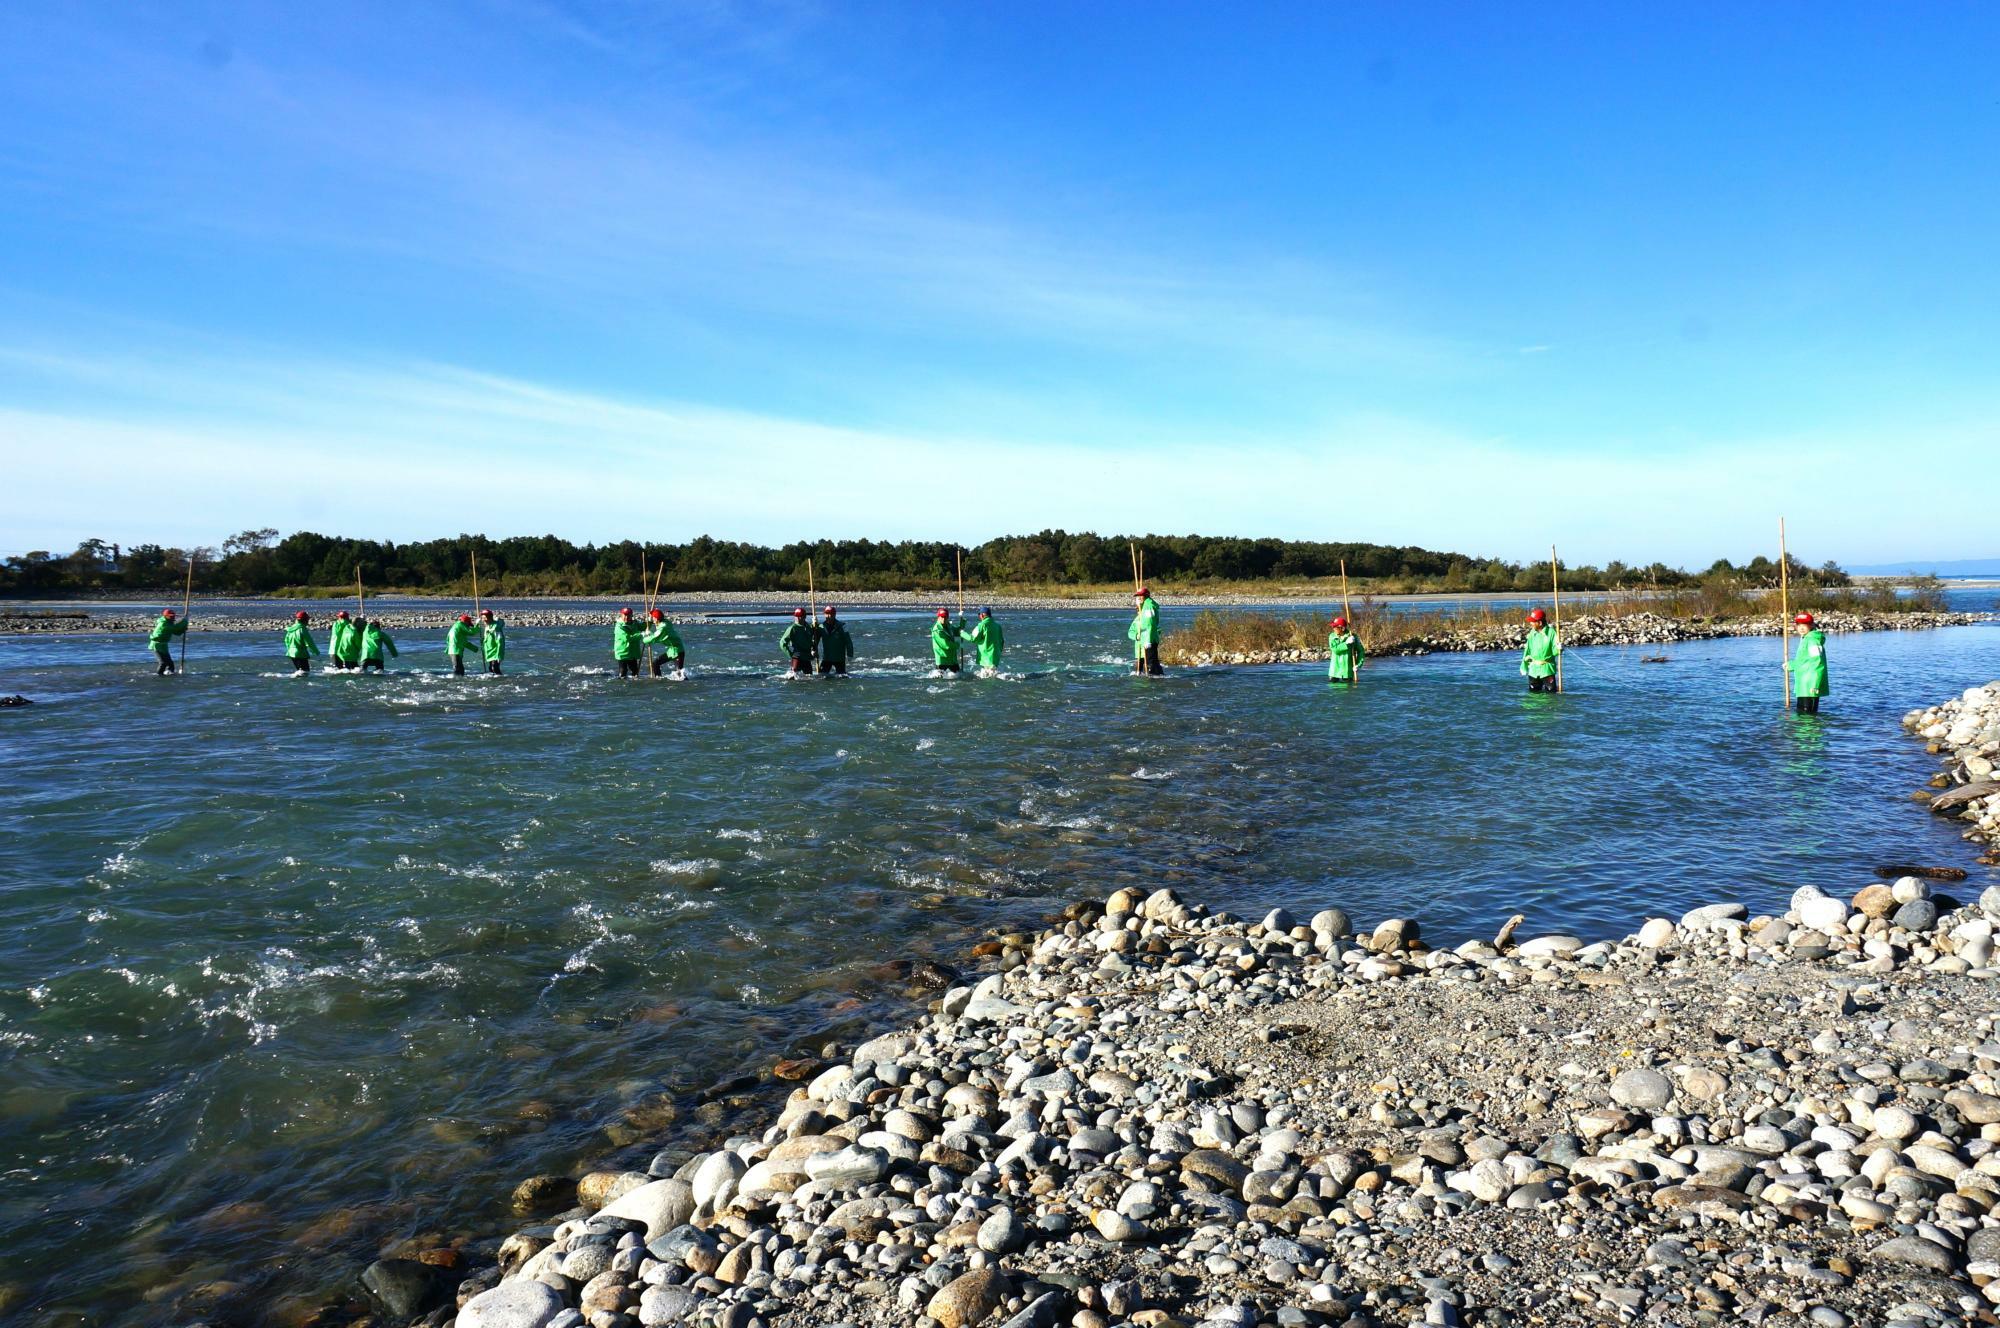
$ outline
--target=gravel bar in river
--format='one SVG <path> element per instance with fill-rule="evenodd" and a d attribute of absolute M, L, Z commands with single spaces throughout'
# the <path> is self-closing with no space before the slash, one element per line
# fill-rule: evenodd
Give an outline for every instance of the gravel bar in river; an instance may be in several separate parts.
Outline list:
<path fill-rule="evenodd" d="M 870 1040 L 796 1090 L 768 1128 L 699 1155 L 665 1154 L 649 1173 L 541 1179 L 516 1196 L 582 1204 L 467 1252 L 490 1259 L 455 1287 L 415 1262 L 377 1263 L 366 1276 L 428 1322 L 469 1328 L 658 1325 L 1006 1324 L 1010 1328 L 1203 1325 L 1719 1323 L 1849 1325 L 1992 1323 L 2000 1289 L 2000 1067 L 1993 951 L 2000 887 L 1964 903 L 1906 877 L 1834 896 L 1803 887 L 1780 916 L 1717 903 L 1607 942 L 1553 935 L 1427 949 L 1416 921 L 1390 918 L 1357 932 L 1342 909 L 1246 920 L 1132 888 L 1070 907 L 1065 921 L 1006 953 L 1002 970 L 944 995 L 923 1022 Z"/>

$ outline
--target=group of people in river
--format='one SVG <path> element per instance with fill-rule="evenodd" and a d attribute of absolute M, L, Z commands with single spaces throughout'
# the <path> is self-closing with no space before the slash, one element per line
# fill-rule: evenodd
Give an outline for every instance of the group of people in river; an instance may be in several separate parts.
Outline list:
<path fill-rule="evenodd" d="M 341 610 L 335 614 L 330 627 L 327 658 L 334 671 L 385 671 L 384 655 L 391 658 L 399 657 L 399 651 L 379 619 L 371 620 Z M 310 673 L 311 659 L 322 654 L 310 626 L 310 614 L 299 610 L 283 634 L 283 652 L 297 674 Z M 479 650 L 487 673 L 500 674 L 505 652 L 505 623 L 489 610 L 481 611 Z M 446 631 L 446 650 L 455 674 L 465 674 L 464 656 L 471 647 L 475 624 L 472 614 L 462 614 Z M 158 648 L 163 672 L 171 671 L 163 645 Z M 186 632 L 184 619 L 175 630 L 177 634 Z M 162 614 L 163 621 L 172 617 L 171 609 Z M 153 633 L 157 641 L 161 630 L 157 623 Z"/>
<path fill-rule="evenodd" d="M 854 639 L 834 605 L 827 605 L 815 624 L 805 608 L 795 608 L 779 640 L 790 676 L 845 676 L 856 655 Z M 642 658 L 650 652 L 652 676 L 685 675 L 687 650 L 675 626 L 660 609 L 650 609 L 642 620 L 623 607 L 613 622 L 613 653 L 620 678 L 640 678 Z M 935 673 L 962 673 L 967 649 L 982 677 L 997 674 L 1005 648 L 1002 626 L 987 606 L 972 621 L 939 607 L 929 634 Z M 330 626 L 328 657 L 334 670 L 382 671 L 400 653 L 382 623 L 340 610 Z M 1798 714 L 1815 714 L 1829 689 L 1824 634 L 1808 611 L 1792 620 L 1800 635 L 1796 651 L 1785 663 Z M 463 614 L 447 629 L 445 647 L 454 674 L 465 674 L 465 655 L 477 648 L 486 673 L 500 675 L 505 654 L 505 621 L 486 608 L 478 616 Z M 1533 693 L 1559 692 L 1562 641 L 1541 608 L 1531 609 L 1518 667 Z M 1134 615 L 1127 633 L 1134 649 L 1134 673 L 1160 676 L 1160 606 L 1145 586 L 1134 591 Z M 1350 685 L 1358 683 L 1367 651 L 1343 614 L 1329 622 L 1329 682 Z M 148 636 L 162 676 L 176 672 L 171 642 L 188 631 L 188 618 L 169 608 L 163 611 Z M 320 654 L 306 611 L 299 611 L 284 633 L 284 652 L 297 674 L 309 673 L 311 658 Z"/>

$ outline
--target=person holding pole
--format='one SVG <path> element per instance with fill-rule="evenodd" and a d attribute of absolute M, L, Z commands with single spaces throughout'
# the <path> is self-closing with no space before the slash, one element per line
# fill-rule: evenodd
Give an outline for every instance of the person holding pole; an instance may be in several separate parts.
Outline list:
<path fill-rule="evenodd" d="M 1147 587 L 1142 584 L 1134 590 L 1135 613 L 1127 634 L 1134 644 L 1135 674 L 1157 676 L 1163 674 L 1158 651 L 1161 635 L 1159 620 L 1159 607 Z"/>
<path fill-rule="evenodd" d="M 177 636 L 184 636 L 188 626 L 186 618 L 177 619 L 174 609 L 165 608 L 153 626 L 149 635 L 148 643 L 155 653 L 158 663 L 155 676 L 164 676 L 177 672 L 171 649 L 172 639 Z"/>
<path fill-rule="evenodd" d="M 807 609 L 794 608 L 791 621 L 781 636 L 780 643 L 789 661 L 789 674 L 795 676 L 804 675 L 809 676 L 814 672 L 814 660 L 817 647 L 814 629 L 807 619 Z"/>
<path fill-rule="evenodd" d="M 498 676 L 503 672 L 501 666 L 505 653 L 505 622 L 490 610 L 480 609 L 481 651 L 486 673 Z"/>
<path fill-rule="evenodd" d="M 839 620 L 835 606 L 830 603 L 823 612 L 823 621 L 817 632 L 817 646 L 819 654 L 819 672 L 823 675 L 846 676 L 849 664 L 856 655 L 852 636 L 844 623 Z"/>
<path fill-rule="evenodd" d="M 643 631 L 642 625 L 634 619 L 632 609 L 627 607 L 621 609 L 614 623 L 614 655 L 620 678 L 639 678 Z"/>
<path fill-rule="evenodd" d="M 965 634 L 965 640 L 974 651 L 977 668 L 981 676 L 990 677 L 998 672 L 1005 644 L 1001 627 L 988 606 L 981 606 L 978 612 L 978 619 Z"/>
<path fill-rule="evenodd" d="M 678 673 L 683 672 L 685 655 L 683 643 L 674 625 L 661 610 L 655 608 L 648 611 L 651 622 L 642 639 L 652 657 L 650 667 L 651 676 L 658 677 L 668 670 Z M 657 653 L 652 652 L 655 645 L 660 646 Z"/>
<path fill-rule="evenodd" d="M 445 650 L 452 662 L 453 675 L 463 675 L 465 671 L 463 656 L 470 643 L 473 630 L 473 620 L 470 614 L 461 614 L 448 630 Z"/>
<path fill-rule="evenodd" d="M 953 624 L 949 609 L 941 607 L 937 611 L 930 634 L 935 671 L 957 673 L 962 672 L 960 654 L 964 627 L 963 620 Z"/>
<path fill-rule="evenodd" d="M 309 629 L 309 615 L 304 611 L 297 611 L 293 623 L 287 627 L 284 637 L 284 652 L 294 668 L 295 677 L 310 673 L 309 657 L 320 653 Z"/>
<path fill-rule="evenodd" d="M 1536 607 L 1527 616 L 1529 627 L 1522 650 L 1520 672 L 1529 679 L 1530 691 L 1538 693 L 1554 693 L 1558 691 L 1557 668 L 1562 649 L 1558 632 L 1546 624 L 1546 615 L 1542 609 Z"/>
<path fill-rule="evenodd" d="M 337 671 L 343 671 L 359 663 L 358 634 L 348 612 L 344 609 L 337 612 L 330 627 L 328 652 L 330 666 Z"/>
<path fill-rule="evenodd" d="M 1365 651 L 1358 635 L 1350 630 L 1347 617 L 1335 616 L 1331 623 L 1328 641 L 1329 655 L 1329 681 L 1350 684 L 1357 683 Z"/>
<path fill-rule="evenodd" d="M 389 657 L 399 657 L 399 652 L 393 640 L 384 629 L 379 619 L 373 620 L 361 619 L 357 631 L 359 640 L 359 667 L 364 674 L 372 667 L 378 674 L 385 671 L 384 650 Z"/>
<path fill-rule="evenodd" d="M 1824 632 L 1816 626 L 1811 612 L 1801 612 L 1792 620 L 1799 631 L 1799 641 L 1795 655 L 1784 664 L 1791 681 L 1796 713 L 1802 715 L 1818 715 L 1819 700 L 1829 692 Z"/>

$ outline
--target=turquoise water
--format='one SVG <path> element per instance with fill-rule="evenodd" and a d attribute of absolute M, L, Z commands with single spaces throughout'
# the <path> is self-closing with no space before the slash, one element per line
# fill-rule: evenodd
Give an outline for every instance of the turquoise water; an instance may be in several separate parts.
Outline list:
<path fill-rule="evenodd" d="M 1782 712 L 1775 639 L 1666 647 L 1571 652 L 1567 696 L 1529 697 L 1505 656 L 1378 660 L 1357 690 L 1330 690 L 1319 667 L 1213 670 L 1148 681 L 1126 676 L 1123 612 L 1008 613 L 1008 672 L 996 680 L 928 678 L 922 614 L 856 618 L 862 670 L 845 683 L 779 679 L 773 619 L 691 626 L 689 681 L 621 683 L 609 674 L 608 629 L 514 630 L 506 678 L 445 676 L 435 634 L 408 634 L 392 675 L 288 677 L 272 636 L 195 635 L 186 678 L 157 680 L 135 638 L 0 638 L 0 686 L 40 702 L 0 716 L 6 773 L 0 806 L 0 1213 L 18 1322 L 174 1322 L 174 1297 L 216 1280 L 324 1291 L 400 1237 L 502 1229 L 515 1180 L 611 1157 L 621 1111 L 664 1099 L 695 1115 L 691 1093 L 892 1014 L 912 991 L 892 961 L 930 956 L 954 964 L 987 928 L 1025 926 L 1072 898 L 1160 884 L 1238 911 L 1344 904 L 1360 919 L 1414 914 L 1441 940 L 1488 933 L 1515 910 L 1536 930 L 1618 934 L 1646 916 L 1730 896 L 1769 909 L 1802 881 L 1852 889 L 1890 860 L 1967 866 L 1971 892 L 2000 878 L 1906 797 L 1936 766 L 1896 725 L 1902 712 L 2000 675 L 2000 627 L 1833 638 L 1833 694 L 1817 722 Z M 224 1300 L 220 1321 L 255 1322 L 269 1306 Z"/>

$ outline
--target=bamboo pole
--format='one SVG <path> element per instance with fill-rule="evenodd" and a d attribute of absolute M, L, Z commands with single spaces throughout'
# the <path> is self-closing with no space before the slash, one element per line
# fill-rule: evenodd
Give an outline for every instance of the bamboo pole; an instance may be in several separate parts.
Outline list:
<path fill-rule="evenodd" d="M 180 643 L 180 669 L 184 674 L 186 667 L 187 624 L 191 597 L 191 586 L 194 561 L 192 553 L 188 555 L 183 602 L 182 627 Z"/>
<path fill-rule="evenodd" d="M 1349 603 L 1348 582 L 1344 559 L 1340 560 L 1341 592 L 1343 607 L 1342 616 L 1347 619 L 1350 630 L 1354 630 L 1354 624 Z"/>
<path fill-rule="evenodd" d="M 1551 562 L 1554 622 L 1557 650 L 1555 657 L 1557 692 L 1564 692 L 1561 647 L 1560 586 L 1559 567 L 1555 545 L 1551 545 Z"/>
<path fill-rule="evenodd" d="M 472 585 L 475 604 L 475 617 L 480 616 L 481 605 L 476 550 L 475 548 L 471 554 L 471 563 Z"/>
<path fill-rule="evenodd" d="M 649 634 L 652 626 L 650 615 L 651 606 L 650 583 L 647 570 L 645 545 L 641 546 L 641 582 L 642 616 Z M 646 677 L 650 678 L 652 674 L 653 648 L 649 642 L 645 647 Z"/>
<path fill-rule="evenodd" d="M 1130 557 L 1134 591 L 1136 593 L 1141 587 L 1138 556 L 1135 542 L 1128 541 L 1128 550 Z"/>
<path fill-rule="evenodd" d="M 1790 655 L 1789 629 L 1791 616 L 1788 601 L 1788 555 L 1786 545 L 1785 519 L 1781 516 L 1779 522 L 1781 555 L 1780 564 L 1780 582 L 1781 602 L 1780 623 L 1781 663 L 1788 664 Z M 1793 692 L 1791 671 L 1788 667 L 1783 669 L 1784 705 L 1788 711 L 1792 706 Z"/>
<path fill-rule="evenodd" d="M 815 578 L 813 560 L 808 558 L 809 608 L 808 619 L 809 623 L 815 622 L 817 618 Z"/>
<path fill-rule="evenodd" d="M 361 568 L 357 562 L 356 575 L 357 597 L 357 620 L 365 618 L 365 597 L 363 593 Z"/>
<path fill-rule="evenodd" d="M 958 598 L 958 608 L 959 616 L 962 622 L 965 613 L 963 563 L 962 549 L 956 550 Z"/>

